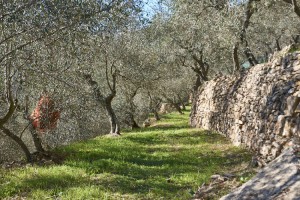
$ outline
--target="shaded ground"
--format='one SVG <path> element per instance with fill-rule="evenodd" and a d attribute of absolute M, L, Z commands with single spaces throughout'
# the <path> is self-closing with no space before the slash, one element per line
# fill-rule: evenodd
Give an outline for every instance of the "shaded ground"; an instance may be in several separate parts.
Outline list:
<path fill-rule="evenodd" d="M 191 199 L 202 184 L 210 182 L 210 177 L 215 174 L 234 173 L 237 177 L 235 186 L 249 178 L 252 174 L 240 175 L 247 165 L 252 156 L 245 150 L 232 146 L 228 140 L 218 134 L 188 127 L 188 111 L 183 115 L 172 113 L 164 116 L 162 121 L 148 128 L 126 132 L 120 137 L 104 136 L 57 149 L 56 152 L 66 155 L 66 159 L 62 165 L 36 166 L 27 166 L 11 169 L 0 169 L 0 199 L 18 198 L 22 197 L 30 199 L 157 199 Z M 223 195 L 228 191 L 228 187 L 224 186 L 213 192 L 213 195 L 205 198 L 217 198 Z"/>
<path fill-rule="evenodd" d="M 300 157 L 299 148 L 297 149 L 289 148 L 283 152 L 280 156 L 270 163 L 264 168 L 254 177 L 242 186 L 236 191 L 229 194 L 223 197 L 222 196 L 222 200 L 265 200 L 269 199 L 276 200 L 274 199 L 289 200 L 300 200 L 300 169 L 299 171 L 300 163 Z"/>

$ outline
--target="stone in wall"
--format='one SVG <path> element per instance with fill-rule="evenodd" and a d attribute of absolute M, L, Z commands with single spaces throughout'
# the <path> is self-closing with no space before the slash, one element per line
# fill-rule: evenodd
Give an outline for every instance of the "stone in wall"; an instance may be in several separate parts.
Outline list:
<path fill-rule="evenodd" d="M 300 136 L 300 52 L 289 53 L 290 46 L 275 54 L 270 62 L 257 65 L 236 75 L 218 77 L 208 82 L 198 91 L 198 95 L 194 103 L 190 121 L 191 126 L 218 131 L 231 139 L 235 145 L 242 145 L 256 152 L 266 160 L 268 161 L 272 160 L 279 155 L 281 151 L 290 145 Z"/>

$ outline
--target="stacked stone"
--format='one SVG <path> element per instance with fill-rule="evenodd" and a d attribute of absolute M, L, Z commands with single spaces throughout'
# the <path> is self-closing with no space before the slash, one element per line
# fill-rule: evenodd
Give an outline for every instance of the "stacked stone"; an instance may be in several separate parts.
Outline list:
<path fill-rule="evenodd" d="M 300 52 L 288 53 L 290 46 L 273 56 L 273 60 L 264 64 L 260 64 L 240 73 L 239 75 L 218 77 L 208 82 L 200 89 L 192 110 L 190 122 L 192 126 L 217 131 L 230 138 L 235 145 L 243 145 L 259 153 L 268 161 L 272 160 L 279 155 L 282 150 L 293 142 L 298 141 L 300 133 Z"/>

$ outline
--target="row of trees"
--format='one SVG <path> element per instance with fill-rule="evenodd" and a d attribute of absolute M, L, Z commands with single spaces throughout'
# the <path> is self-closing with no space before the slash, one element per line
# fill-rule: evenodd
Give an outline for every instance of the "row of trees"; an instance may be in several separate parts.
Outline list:
<path fill-rule="evenodd" d="M 157 112 L 162 101 L 172 103 L 181 113 L 180 103 L 186 102 L 191 92 L 195 95 L 201 85 L 215 75 L 221 73 L 230 74 L 235 73 L 247 65 L 254 65 L 267 60 L 270 54 L 288 44 L 299 42 L 299 3 L 295 0 L 270 0 L 266 1 L 254 0 L 243 1 L 223 0 L 219 1 L 211 0 L 196 1 L 182 0 L 169 0 L 161 1 L 155 14 L 151 19 L 144 19 L 143 2 L 136 0 L 94 0 L 90 1 L 72 0 L 65 1 L 16 0 L 0 3 L 0 64 L 1 68 L 0 83 L 1 92 L 0 107 L 0 131 L 3 136 L 15 142 L 24 152 L 28 161 L 32 161 L 32 151 L 25 139 L 24 133 L 29 131 L 36 150 L 40 152 L 45 151 L 41 141 L 49 138 L 51 134 L 41 135 L 31 126 L 32 120 L 30 116 L 42 92 L 46 90 L 54 101 L 56 107 L 61 113 L 57 140 L 71 140 L 77 130 L 79 136 L 106 131 L 119 136 L 121 127 L 138 128 L 151 111 L 159 119 Z"/>
<path fill-rule="evenodd" d="M 252 0 L 236 1 L 232 0 L 230 1 L 224 0 L 218 1 L 212 0 L 200 1 L 174 0 L 167 2 L 169 6 L 168 15 L 169 16 L 164 25 L 169 32 L 168 36 L 172 42 L 173 48 L 173 53 L 177 63 L 182 66 L 192 69 L 196 76 L 196 80 L 194 86 L 195 91 L 206 81 L 215 74 L 222 73 L 229 74 L 237 72 L 243 67 L 248 65 L 252 66 L 262 62 L 267 61 L 269 57 L 274 51 L 279 50 L 284 46 L 293 43 L 297 43 L 299 39 L 299 4 L 296 0 L 268 1 Z"/>
<path fill-rule="evenodd" d="M 120 126 L 136 128 L 147 118 L 150 110 L 157 112 L 157 103 L 164 97 L 158 92 L 167 87 L 164 83 L 169 78 L 174 78 L 167 67 L 167 63 L 159 52 L 160 44 L 144 27 L 141 12 L 141 2 L 133 0 L 87 1 L 80 1 L 76 0 L 64 1 L 15 0 L 0 3 L 0 63 L 2 72 L 0 78 L 1 86 L 0 129 L 3 136 L 15 142 L 23 151 L 28 161 L 33 161 L 32 151 L 24 133 L 29 131 L 36 151 L 43 153 L 45 147 L 41 142 L 45 135 L 34 129 L 30 115 L 44 90 L 55 103 L 55 109 L 61 111 L 61 118 L 59 124 L 59 131 L 62 136 L 64 131 L 71 134 L 78 128 L 81 135 L 88 134 L 92 131 L 100 133 L 106 130 L 108 123 L 110 127 L 110 133 L 114 135 L 120 135 Z M 65 139 L 57 136 L 58 140 Z"/>

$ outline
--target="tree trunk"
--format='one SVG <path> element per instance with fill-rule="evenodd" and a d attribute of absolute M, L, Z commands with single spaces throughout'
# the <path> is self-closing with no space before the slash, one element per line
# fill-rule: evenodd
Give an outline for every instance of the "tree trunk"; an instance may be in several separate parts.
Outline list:
<path fill-rule="evenodd" d="M 293 42 L 293 43 L 298 44 L 300 39 L 300 35 L 294 35 L 296 36 L 292 36 Z"/>
<path fill-rule="evenodd" d="M 155 116 L 156 121 L 160 120 L 159 114 L 158 113 L 155 109 L 153 112 L 154 114 L 154 118 Z"/>
<path fill-rule="evenodd" d="M 159 114 L 158 114 L 157 110 L 159 110 L 161 105 L 161 100 L 159 99 L 153 99 L 150 92 L 148 92 L 149 98 L 150 98 L 150 102 L 149 107 L 151 111 L 154 115 L 154 116 L 157 121 L 160 120 Z"/>
<path fill-rule="evenodd" d="M 240 38 L 241 44 L 244 44 L 245 48 L 244 53 L 249 62 L 251 66 L 256 66 L 254 65 L 258 64 L 258 63 L 255 57 L 251 51 L 247 41 L 246 35 L 246 31 L 248 28 L 250 24 L 250 20 L 253 14 L 254 14 L 254 10 L 252 6 L 252 4 L 257 0 L 249 0 L 246 6 L 245 14 L 245 18 L 244 19 L 242 28 L 240 34 Z"/>
<path fill-rule="evenodd" d="M 175 107 L 175 109 L 181 114 L 183 114 L 182 110 L 179 105 L 180 104 L 174 103 L 171 104 Z"/>
<path fill-rule="evenodd" d="M 251 50 L 249 46 L 248 41 L 247 42 L 246 38 L 244 38 L 245 46 L 246 47 L 244 51 L 244 53 L 248 60 L 251 66 L 254 66 L 258 64 L 258 62 Z"/>
<path fill-rule="evenodd" d="M 193 103 L 197 95 L 199 87 L 203 84 L 202 83 L 200 75 L 197 74 L 197 78 L 195 83 L 193 87 L 192 98 L 192 103 Z"/>
<path fill-rule="evenodd" d="M 197 78 L 195 84 L 194 83 L 193 89 L 194 93 L 197 93 L 198 89 L 202 84 L 200 75 L 197 74 Z"/>
<path fill-rule="evenodd" d="M 41 152 L 45 152 L 44 147 L 43 149 L 41 140 L 37 134 L 37 133 L 32 124 L 33 124 L 33 120 L 30 118 L 29 111 L 29 99 L 28 95 L 26 95 L 25 100 L 25 108 L 23 118 L 27 120 L 30 124 L 29 126 L 29 130 L 33 139 L 34 144 L 36 149 L 36 151 Z"/>
<path fill-rule="evenodd" d="M 9 92 L 10 88 L 9 86 L 10 82 L 9 80 L 10 72 L 10 68 L 7 66 L 5 66 L 4 75 L 5 76 L 4 83 L 4 89 L 3 93 L 4 91 L 3 96 L 4 96 L 5 102 L 9 102 Z"/>
<path fill-rule="evenodd" d="M 182 110 L 185 111 L 186 111 L 186 107 L 184 102 L 181 103 L 182 107 Z"/>
<path fill-rule="evenodd" d="M 185 111 L 186 109 L 184 101 L 178 94 L 177 96 L 180 102 L 181 107 L 182 105 L 182 110 Z"/>
<path fill-rule="evenodd" d="M 131 124 L 132 122 L 131 127 L 132 129 L 136 129 L 140 128 L 140 127 L 135 120 L 133 115 L 131 113 L 130 119 L 131 117 Z"/>
<path fill-rule="evenodd" d="M 248 60 L 251 66 L 254 66 L 258 64 L 258 62 L 255 57 L 251 51 L 248 46 L 247 46 L 244 52 L 244 53 Z"/>
<path fill-rule="evenodd" d="M 115 135 L 121 135 L 120 133 L 120 129 L 118 121 L 116 116 L 112 108 L 111 103 L 112 102 L 106 102 L 106 105 L 105 106 L 106 110 L 109 120 L 111 128 L 110 134 Z"/>
<path fill-rule="evenodd" d="M 8 129 L 3 126 L 0 126 L 0 128 L 4 134 L 16 142 L 21 148 L 25 154 L 27 161 L 28 162 L 32 162 L 32 157 L 30 152 L 26 145 L 19 137 L 14 134 Z"/>
<path fill-rule="evenodd" d="M 120 132 L 120 128 L 119 123 L 116 116 L 114 112 L 111 104 L 113 99 L 116 95 L 116 89 L 115 91 L 116 83 L 116 76 L 115 72 L 112 76 L 113 78 L 113 85 L 111 86 L 109 82 L 108 77 L 107 70 L 106 72 L 108 85 L 109 85 L 111 92 L 112 93 L 105 97 L 104 97 L 100 90 L 97 82 L 93 80 L 90 74 L 85 74 L 83 75 L 85 79 L 91 87 L 92 87 L 95 98 L 106 110 L 110 124 L 111 128 L 110 134 L 117 135 L 121 135 Z"/>
<path fill-rule="evenodd" d="M 180 114 L 184 114 L 183 113 L 180 107 L 180 103 L 178 103 L 174 98 L 174 100 L 170 98 L 168 98 L 165 94 L 164 96 L 168 103 L 170 103 L 173 107 L 174 105 L 174 107 Z"/>
<path fill-rule="evenodd" d="M 240 67 L 238 53 L 238 44 L 237 42 L 234 46 L 232 55 L 234 66 L 234 72 L 236 72 L 240 70 Z"/>
<path fill-rule="evenodd" d="M 129 102 L 130 106 L 130 110 L 129 113 L 130 121 L 131 125 L 130 123 L 132 129 L 137 128 L 137 129 L 140 128 L 140 127 L 136 121 L 135 122 L 134 116 L 135 106 L 133 100 L 134 102 L 134 97 L 135 97 L 137 93 L 137 89 L 132 96 L 131 96 L 129 100 L 130 104 Z"/>
<path fill-rule="evenodd" d="M 17 106 L 17 99 L 14 100 L 12 95 L 11 88 L 10 68 L 11 67 L 6 67 L 5 75 L 6 97 L 7 102 L 9 102 L 9 107 L 7 112 L 4 117 L 0 118 L 0 130 L 7 136 L 17 143 L 23 151 L 25 155 L 28 162 L 32 162 L 32 157 L 30 152 L 28 148 L 21 138 L 14 134 L 8 129 L 5 126 L 4 128 L 4 124 L 8 122 L 8 121 L 12 116 Z"/>
<path fill-rule="evenodd" d="M 41 140 L 37 134 L 36 130 L 33 128 L 32 123 L 29 128 L 30 130 L 30 132 L 32 136 L 35 147 L 38 152 L 43 152 L 41 153 L 45 152 L 44 148 L 43 148 Z"/>
<path fill-rule="evenodd" d="M 276 39 L 276 49 L 277 51 L 281 51 L 280 42 L 279 44 L 279 39 Z"/>

